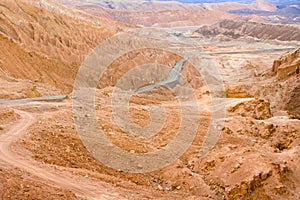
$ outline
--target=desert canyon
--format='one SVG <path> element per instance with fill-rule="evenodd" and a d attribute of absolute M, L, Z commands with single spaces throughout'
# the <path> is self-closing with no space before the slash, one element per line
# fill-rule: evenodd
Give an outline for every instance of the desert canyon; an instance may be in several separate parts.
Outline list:
<path fill-rule="evenodd" d="M 268 200 L 272 199 L 293 200 L 300 199 L 300 7 L 299 1 L 258 0 L 254 1 L 194 1 L 108 0 L 0 0 L 0 186 L 0 199 L 183 199 L 192 200 L 213 199 Z M 90 126 L 93 120 L 111 144 L 131 155 L 146 155 L 163 150 L 173 143 L 179 149 L 188 144 L 181 154 L 172 154 L 172 162 L 152 170 L 151 166 L 160 166 L 160 157 L 133 168 L 111 167 L 108 163 L 128 166 L 129 161 L 106 150 L 106 163 L 101 161 L 95 149 L 101 149 L 91 134 L 97 135 Z M 134 93 L 140 88 L 165 80 L 184 56 L 188 56 L 182 67 L 179 80 L 174 80 L 172 86 L 158 86 L 147 92 Z M 91 91 L 86 97 L 79 95 L 82 88 Z M 106 68 L 83 70 L 106 63 Z M 141 137 L 132 133 L 135 129 L 141 132 Z M 194 134 L 190 142 L 185 142 L 192 132 Z M 180 131 L 187 135 L 182 137 Z"/>

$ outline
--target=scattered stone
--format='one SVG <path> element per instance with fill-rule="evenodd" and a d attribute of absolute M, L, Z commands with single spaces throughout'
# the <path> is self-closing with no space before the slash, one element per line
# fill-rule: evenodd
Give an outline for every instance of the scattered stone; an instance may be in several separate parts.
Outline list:
<path fill-rule="evenodd" d="M 269 102 L 261 99 L 255 99 L 249 101 L 240 103 L 228 109 L 228 112 L 233 113 L 230 115 L 239 115 L 243 117 L 251 117 L 258 120 L 262 120 L 270 118 L 274 115 L 271 113 L 270 104 Z"/>
<path fill-rule="evenodd" d="M 139 164 L 137 166 L 138 169 L 143 169 L 143 166 Z"/>
<path fill-rule="evenodd" d="M 163 189 L 164 188 L 160 185 L 158 185 L 158 189 L 162 191 Z"/>
<path fill-rule="evenodd" d="M 71 150 L 69 146 L 67 146 L 66 151 L 66 153 L 70 153 Z"/>

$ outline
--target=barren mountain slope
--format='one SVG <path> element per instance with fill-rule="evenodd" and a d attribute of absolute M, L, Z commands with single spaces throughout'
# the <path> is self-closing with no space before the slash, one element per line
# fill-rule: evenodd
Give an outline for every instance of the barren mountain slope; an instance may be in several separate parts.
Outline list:
<path fill-rule="evenodd" d="M 265 24 L 261 23 L 251 22 L 245 22 L 239 21 L 225 20 L 212 26 L 205 26 L 200 28 L 196 32 L 206 37 L 211 37 L 219 35 L 223 35 L 232 38 L 237 38 L 249 36 L 255 38 L 266 40 L 273 40 L 290 41 L 294 40 L 296 41 L 300 41 L 300 30 L 297 26 L 283 25 Z"/>
<path fill-rule="evenodd" d="M 53 94 L 53 90 L 57 92 L 57 94 L 68 93 L 72 87 L 72 82 L 75 77 L 76 69 L 69 66 L 59 60 L 51 59 L 46 58 L 46 57 L 34 52 L 28 52 L 19 46 L 20 45 L 12 40 L 0 35 L 0 41 L 1 47 L 0 52 L 2 56 L 0 59 L 0 77 L 2 81 L 1 94 L 1 98 L 12 98 L 29 97 L 40 96 L 40 94 L 48 95 Z M 37 86 L 40 83 L 45 83 L 49 84 L 53 86 L 48 92 L 41 90 L 34 95 L 28 95 L 26 91 L 28 91 Z M 21 95 L 14 95 L 17 91 Z M 46 85 L 42 86 L 46 88 Z M 25 88 L 22 86 L 26 86 Z M 19 80 L 24 79 L 26 80 Z M 57 88 L 58 90 L 54 89 Z"/>
<path fill-rule="evenodd" d="M 104 8 L 120 10 L 135 11 L 152 11 L 157 12 L 155 11 L 172 10 L 192 10 L 203 9 L 201 5 L 193 5 L 181 3 L 175 1 L 167 2 L 151 1 L 129 0 L 96 0 L 92 1 L 82 0 L 56 0 L 60 3 L 70 6 L 74 6 L 74 7 L 82 5 L 90 5 L 92 4 L 100 6 Z"/>
<path fill-rule="evenodd" d="M 90 13 L 96 16 L 105 17 L 109 17 L 112 19 L 135 25 L 140 25 L 150 27 L 150 26 L 163 27 L 188 26 L 196 26 L 212 24 L 219 22 L 224 19 L 240 20 L 240 18 L 236 16 L 223 11 L 215 10 L 192 9 L 166 10 L 159 11 L 155 10 L 135 11 L 107 9 L 97 5 L 96 3 L 87 5 L 83 3 L 76 6 L 77 9 Z M 63 2 L 66 4 L 68 0 Z M 66 5 L 70 5 L 69 3 Z"/>
<path fill-rule="evenodd" d="M 212 10 L 219 10 L 226 11 L 241 10 L 246 9 L 250 10 L 269 11 L 274 11 L 276 10 L 276 6 L 273 5 L 266 0 L 256 0 L 249 4 L 245 4 L 234 2 L 229 2 L 211 3 L 205 3 L 203 4 L 204 8 Z"/>
<path fill-rule="evenodd" d="M 53 7 L 57 9 L 53 9 L 47 8 L 52 4 L 41 3 L 29 4 L 19 0 L 15 1 L 5 1 L 0 5 L 1 13 L 1 29 L 2 34 L 21 44 L 25 48 L 30 51 L 38 52 L 51 58 L 59 59 L 68 64 L 81 62 L 83 56 L 90 51 L 105 38 L 111 35 L 114 30 L 115 29 L 109 30 L 106 25 L 107 22 L 94 18 L 84 18 L 82 13 L 72 13 L 72 10 L 62 9 L 59 7 Z M 121 29 L 123 24 L 111 21 L 111 28 L 120 26 Z"/>
<path fill-rule="evenodd" d="M 182 3 L 175 1 L 167 1 L 169 2 L 158 1 L 124 0 L 94 0 L 90 1 L 84 0 L 56 0 L 63 4 L 76 7 L 82 5 L 95 5 L 114 10 L 140 11 L 152 11 L 154 12 L 166 10 L 197 10 L 202 9 L 217 10 L 221 10 L 225 11 L 245 9 L 267 11 L 273 11 L 277 8 L 266 0 L 256 0 L 251 3 L 247 4 L 232 2 L 210 3 L 199 4 L 199 3 L 194 4 L 192 3 Z"/>
<path fill-rule="evenodd" d="M 9 1 L 3 0 L 0 3 L 0 30 L 1 54 L 6 56 L 0 57 L 0 67 L 3 75 L 12 76 L 16 78 L 27 79 L 37 82 L 48 83 L 53 86 L 62 89 L 63 92 L 70 92 L 76 71 L 86 55 L 91 51 L 105 39 L 113 34 L 119 29 L 129 27 L 121 23 L 110 21 L 106 19 L 100 19 L 59 6 L 51 8 L 51 4 L 46 1 L 32 1 L 28 2 L 20 0 Z M 110 23 L 108 27 L 104 25 Z"/>

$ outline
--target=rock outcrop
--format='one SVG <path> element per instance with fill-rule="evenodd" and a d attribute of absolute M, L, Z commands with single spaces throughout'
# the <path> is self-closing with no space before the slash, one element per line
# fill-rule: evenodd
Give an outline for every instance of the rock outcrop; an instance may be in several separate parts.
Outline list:
<path fill-rule="evenodd" d="M 249 101 L 240 103 L 229 109 L 228 108 L 229 113 L 233 113 L 235 115 L 239 115 L 243 117 L 251 117 L 255 119 L 260 120 L 267 119 L 273 116 L 270 107 L 270 103 L 264 100 L 260 99 L 256 99 Z"/>
<path fill-rule="evenodd" d="M 281 87 L 282 88 L 278 91 L 282 93 L 282 97 L 279 101 L 284 104 L 283 108 L 287 110 L 291 117 L 296 119 L 300 119 L 300 78 L 299 80 L 300 74 L 299 75 L 300 67 L 300 47 L 294 50 L 286 53 L 282 56 L 276 60 L 274 62 L 272 70 L 276 76 L 277 82 L 280 82 Z"/>
<path fill-rule="evenodd" d="M 277 74 L 277 78 L 280 80 L 284 79 L 289 76 L 297 74 L 299 74 L 300 62 L 300 48 L 298 48 L 293 51 L 289 52 L 288 52 L 279 58 L 280 59 L 275 60 L 272 68 L 273 72 L 274 72 Z"/>
<path fill-rule="evenodd" d="M 298 85 L 292 92 L 289 100 L 287 104 L 287 109 L 291 118 L 298 119 L 300 120 L 300 85 Z"/>

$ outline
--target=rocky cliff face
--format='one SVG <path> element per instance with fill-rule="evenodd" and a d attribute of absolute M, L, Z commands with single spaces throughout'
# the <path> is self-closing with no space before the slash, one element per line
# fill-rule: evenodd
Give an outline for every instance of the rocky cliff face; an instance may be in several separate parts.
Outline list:
<path fill-rule="evenodd" d="M 293 51 L 287 53 L 282 56 L 278 59 L 275 60 L 273 66 L 272 70 L 277 74 L 277 77 L 279 80 L 284 79 L 289 76 L 296 74 L 299 74 L 300 60 L 300 48 L 298 48 Z"/>
<path fill-rule="evenodd" d="M 278 59 L 274 61 L 273 68 L 273 72 L 275 72 L 277 77 L 278 82 L 279 81 L 283 83 L 281 84 L 286 88 L 285 91 L 283 99 L 286 103 L 285 108 L 289 113 L 292 118 L 295 118 L 300 119 L 300 81 L 299 77 L 300 77 L 299 71 L 300 65 L 300 48 L 298 48 L 285 54 Z"/>
<path fill-rule="evenodd" d="M 256 97 L 261 98 L 267 100 L 271 103 L 271 107 L 273 111 L 278 112 L 288 112 L 291 118 L 300 119 L 300 109 L 299 111 L 300 103 L 300 76 L 299 72 L 300 64 L 300 56 L 299 52 L 300 48 L 298 48 L 291 51 L 287 52 L 274 61 L 273 68 L 269 70 L 268 75 L 261 80 L 263 82 L 257 81 L 254 86 L 253 84 L 239 84 L 232 86 L 227 86 L 226 91 L 227 97 L 232 98 L 243 98 Z"/>
<path fill-rule="evenodd" d="M 205 26 L 197 30 L 196 32 L 206 37 L 211 37 L 219 35 L 223 35 L 232 38 L 238 38 L 248 36 L 260 39 L 269 40 L 275 40 L 275 39 L 283 41 L 289 41 L 293 40 L 300 41 L 300 30 L 299 28 L 286 25 L 281 25 L 265 24 L 253 22 L 245 22 L 239 21 L 225 20 L 212 26 Z"/>
<path fill-rule="evenodd" d="M 298 86 L 297 86 L 292 90 L 290 98 L 287 104 L 287 109 L 291 118 L 300 119 L 300 86 L 298 83 Z"/>

